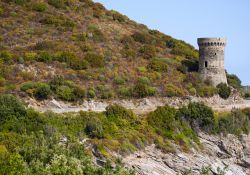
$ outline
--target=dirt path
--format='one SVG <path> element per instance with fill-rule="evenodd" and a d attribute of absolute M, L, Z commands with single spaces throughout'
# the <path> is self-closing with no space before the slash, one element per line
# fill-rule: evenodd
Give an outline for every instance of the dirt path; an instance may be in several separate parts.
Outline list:
<path fill-rule="evenodd" d="M 233 109 L 234 108 L 242 109 L 246 108 L 250 108 L 250 100 L 243 100 L 243 102 L 241 103 L 236 104 L 220 105 L 210 106 L 214 109 L 212 110 L 219 111 L 229 111 Z"/>
<path fill-rule="evenodd" d="M 216 111 L 229 111 L 235 108 L 243 108 L 250 107 L 250 100 L 245 100 L 241 99 L 235 100 L 235 98 L 227 99 L 229 100 L 224 100 L 216 96 L 211 98 L 200 98 L 196 97 L 186 98 L 176 98 L 178 97 L 170 98 L 146 98 L 142 99 L 124 100 L 105 100 L 101 101 L 96 100 L 84 101 L 82 103 L 78 104 L 67 103 L 53 99 L 54 100 L 48 100 L 40 102 L 33 99 L 27 99 L 26 102 L 29 106 L 41 112 L 50 111 L 57 113 L 73 112 L 86 111 L 103 112 L 108 105 L 113 104 L 118 104 L 132 110 L 137 114 L 141 115 L 145 114 L 154 110 L 159 106 L 163 106 L 167 104 L 174 107 L 178 108 L 179 107 L 187 104 L 191 101 L 199 102 L 203 102 L 214 109 Z"/>

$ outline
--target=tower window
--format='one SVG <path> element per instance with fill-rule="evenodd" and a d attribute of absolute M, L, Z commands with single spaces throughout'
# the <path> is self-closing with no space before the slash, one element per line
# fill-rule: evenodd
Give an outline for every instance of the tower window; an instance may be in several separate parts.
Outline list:
<path fill-rule="evenodd" d="M 205 68 L 209 67 L 208 66 L 208 62 L 206 60 L 205 62 Z"/>

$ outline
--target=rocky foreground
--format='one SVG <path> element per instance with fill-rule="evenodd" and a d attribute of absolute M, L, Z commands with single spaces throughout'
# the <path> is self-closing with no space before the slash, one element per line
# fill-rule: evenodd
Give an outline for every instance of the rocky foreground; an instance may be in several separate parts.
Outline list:
<path fill-rule="evenodd" d="M 233 135 L 222 136 L 208 135 L 200 132 L 199 137 L 203 149 L 193 149 L 186 153 L 181 150 L 178 145 L 173 145 L 176 149 L 176 153 L 164 153 L 153 145 L 149 146 L 142 150 L 123 158 L 123 161 L 128 168 L 133 169 L 140 175 L 171 175 L 184 174 L 190 171 L 194 174 L 199 174 L 202 170 L 210 168 L 212 174 L 222 175 L 224 173 L 227 175 L 250 175 L 250 135 L 241 135 L 239 138 Z M 202 98 L 196 97 L 180 98 L 176 97 L 172 98 L 148 98 L 133 100 L 120 100 L 100 101 L 94 100 L 84 101 L 78 104 L 65 103 L 65 102 L 53 100 L 48 100 L 40 102 L 33 99 L 26 99 L 26 103 L 40 112 L 51 111 L 58 113 L 69 112 L 88 111 L 103 112 L 109 104 L 118 104 L 126 108 L 131 109 L 138 115 L 145 114 L 156 109 L 159 106 L 170 105 L 168 106 L 179 107 L 188 104 L 190 101 L 195 102 L 203 102 L 217 111 L 229 111 L 233 108 L 243 108 L 250 107 L 250 101 L 241 99 L 239 96 L 233 96 L 226 100 L 221 99 L 218 95 L 210 98 Z M 98 156 L 94 155 L 99 161 Z"/>
<path fill-rule="evenodd" d="M 202 170 L 206 168 L 210 168 L 212 174 L 219 175 L 225 173 L 225 175 L 250 175 L 250 135 L 242 135 L 238 138 L 235 136 L 230 134 L 225 137 L 221 136 L 212 136 L 200 133 L 199 137 L 201 142 L 203 146 L 203 149 L 198 151 L 194 149 L 187 153 L 181 151 L 176 144 L 177 153 L 163 153 L 153 145 L 146 147 L 145 150 L 140 151 L 126 157 L 123 160 L 126 166 L 133 169 L 140 175 L 174 175 L 186 173 L 190 171 L 194 174 L 199 174 Z"/>

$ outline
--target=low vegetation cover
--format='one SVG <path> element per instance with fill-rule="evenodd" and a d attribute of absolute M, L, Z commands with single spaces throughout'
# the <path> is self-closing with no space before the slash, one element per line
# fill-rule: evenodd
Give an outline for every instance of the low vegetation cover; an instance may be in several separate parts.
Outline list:
<path fill-rule="evenodd" d="M 175 39 L 158 31 L 149 29 L 144 25 L 138 24 L 127 17 L 115 11 L 108 11 L 101 3 L 95 3 L 90 0 L 2 0 L 0 6 L 0 93 L 12 93 L 24 96 L 30 96 L 41 100 L 54 97 L 67 101 L 74 101 L 86 98 L 100 98 L 104 99 L 115 98 L 139 98 L 151 96 L 183 96 L 192 95 L 204 97 L 208 97 L 218 93 L 217 89 L 212 87 L 208 84 L 200 82 L 198 74 L 198 51 L 192 46 L 180 40 Z M 237 76 L 228 74 L 228 83 L 235 88 L 240 88 L 240 81 Z M 51 82 L 58 74 L 67 82 L 55 87 L 51 87 Z M 34 83 L 31 88 L 24 90 L 30 82 Z M 147 79 L 146 83 L 140 79 Z"/>
<path fill-rule="evenodd" d="M 137 116 L 133 112 L 118 105 L 111 105 L 106 108 L 106 112 L 101 113 L 87 112 L 60 114 L 56 114 L 51 112 L 39 113 L 31 109 L 27 108 L 17 99 L 11 95 L 0 95 L 0 173 L 3 174 L 110 174 L 133 174 L 133 172 L 125 171 L 119 161 L 110 155 L 110 150 L 123 155 L 130 153 L 143 148 L 147 145 L 155 143 L 158 148 L 166 152 L 174 152 L 173 142 L 179 145 L 184 151 L 188 151 L 192 147 L 197 148 L 200 146 L 196 131 L 200 130 L 211 133 L 230 133 L 235 134 L 248 133 L 250 130 L 250 109 L 238 110 L 233 110 L 232 112 L 215 114 L 210 108 L 201 103 L 191 103 L 187 106 L 180 109 L 175 109 L 168 106 L 159 107 L 154 111 L 145 116 Z M 116 163 L 116 166 L 112 166 L 108 163 L 101 167 L 97 167 L 91 160 L 92 156 L 91 149 L 86 148 L 86 138 L 89 138 L 87 145 L 91 144 L 99 154 Z"/>

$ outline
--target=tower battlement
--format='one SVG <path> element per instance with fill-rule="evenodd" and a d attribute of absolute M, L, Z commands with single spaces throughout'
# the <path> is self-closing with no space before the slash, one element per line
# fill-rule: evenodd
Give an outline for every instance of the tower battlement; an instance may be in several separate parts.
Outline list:
<path fill-rule="evenodd" d="M 215 46 L 220 46 L 225 47 L 226 45 L 226 39 L 224 38 L 198 38 L 198 43 L 199 47 Z"/>
<path fill-rule="evenodd" d="M 225 38 L 198 38 L 199 52 L 199 71 L 202 81 L 208 81 L 212 83 L 212 85 L 216 86 L 221 83 L 227 83 L 226 72 L 225 74 L 224 63 L 224 54 L 226 43 L 227 43 Z"/>

